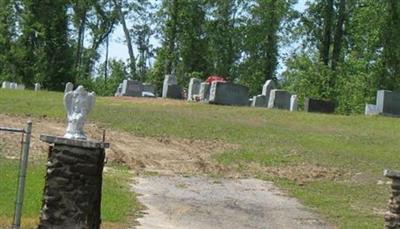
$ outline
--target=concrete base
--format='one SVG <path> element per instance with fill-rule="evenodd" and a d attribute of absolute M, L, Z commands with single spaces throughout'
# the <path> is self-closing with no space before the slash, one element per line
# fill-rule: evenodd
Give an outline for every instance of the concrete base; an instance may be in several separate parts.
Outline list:
<path fill-rule="evenodd" d="M 101 142 L 92 141 L 72 140 L 60 137 L 42 135 L 41 140 L 55 145 L 50 146 L 48 158 L 44 192 L 41 212 L 40 217 L 39 229 L 59 229 L 63 228 L 90 229 L 96 229 L 100 228 L 101 220 L 101 205 L 102 173 L 104 164 L 105 150 L 109 145 Z"/>

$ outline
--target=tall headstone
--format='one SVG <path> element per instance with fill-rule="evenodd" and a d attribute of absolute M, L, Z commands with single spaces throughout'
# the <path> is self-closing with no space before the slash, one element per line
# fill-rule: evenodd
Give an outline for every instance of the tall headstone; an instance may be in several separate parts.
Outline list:
<path fill-rule="evenodd" d="M 83 126 L 87 116 L 94 104 L 94 93 L 88 93 L 81 85 L 73 92 L 73 84 L 67 83 L 65 91 L 64 102 L 67 112 L 68 126 L 64 137 L 44 135 L 39 136 L 41 140 L 50 144 L 46 173 L 42 207 L 40 215 L 39 229 L 60 229 L 64 228 L 95 229 L 99 229 L 101 222 L 101 205 L 102 173 L 104 164 L 105 150 L 109 145 L 108 143 L 88 140 L 83 132 Z"/>
<path fill-rule="evenodd" d="M 41 85 L 39 83 L 35 83 L 34 86 L 34 91 L 40 91 L 41 89 Z"/>
<path fill-rule="evenodd" d="M 191 78 L 190 81 L 188 90 L 188 94 L 187 99 L 190 101 L 192 101 L 194 97 L 195 96 L 199 95 L 200 91 L 200 87 L 202 82 L 200 79 L 195 78 Z"/>
<path fill-rule="evenodd" d="M 262 95 L 269 97 L 271 90 L 277 89 L 277 85 L 275 81 L 273 80 L 267 80 L 263 86 L 262 93 Z M 267 99 L 269 99 L 268 97 Z"/>
<path fill-rule="evenodd" d="M 210 91 L 209 102 L 215 104 L 227 105 L 231 105 L 248 106 L 249 90 L 247 87 L 229 82 L 225 82 L 215 81 L 211 84 Z"/>
<path fill-rule="evenodd" d="M 210 84 L 206 82 L 202 82 L 200 86 L 200 90 L 199 95 L 200 93 L 200 100 L 203 102 L 208 102 L 210 93 Z"/>
<path fill-rule="evenodd" d="M 284 90 L 273 89 L 270 93 L 268 105 L 268 108 L 272 108 L 281 109 L 290 110 L 291 94 L 288 92 Z"/>
<path fill-rule="evenodd" d="M 175 76 L 176 75 L 166 75 L 164 80 L 163 85 L 162 97 L 164 98 L 181 99 L 182 97 L 182 93 L 181 89 L 177 84 L 177 80 Z"/>
<path fill-rule="evenodd" d="M 123 85 L 124 84 L 120 83 L 117 88 L 116 92 L 115 93 L 115 97 L 119 97 L 122 96 L 122 91 Z"/>
<path fill-rule="evenodd" d="M 290 111 L 297 111 L 298 109 L 298 96 L 296 95 L 292 95 L 290 99 Z"/>
<path fill-rule="evenodd" d="M 142 95 L 143 89 L 143 85 L 140 81 L 134 80 L 124 80 L 122 84 L 122 90 L 121 94 L 122 96 L 141 97 Z"/>
<path fill-rule="evenodd" d="M 18 88 L 18 84 L 14 82 L 11 82 L 10 85 L 10 89 L 17 89 Z"/>
<path fill-rule="evenodd" d="M 400 93 L 386 90 L 379 90 L 377 93 L 377 108 L 380 114 L 389 115 L 399 116 L 400 114 Z"/>
<path fill-rule="evenodd" d="M 309 112 L 326 113 L 334 113 L 335 111 L 335 103 L 331 101 L 326 100 L 322 100 L 310 98 L 306 98 L 304 102 L 304 108 L 305 112 Z"/>

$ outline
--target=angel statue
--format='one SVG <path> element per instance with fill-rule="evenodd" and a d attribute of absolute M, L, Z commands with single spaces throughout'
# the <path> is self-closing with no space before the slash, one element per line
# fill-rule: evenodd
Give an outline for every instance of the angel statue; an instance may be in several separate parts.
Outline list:
<path fill-rule="evenodd" d="M 74 92 L 73 88 L 73 84 L 69 82 L 66 86 L 64 94 L 64 105 L 67 111 L 68 127 L 67 125 L 66 133 L 64 136 L 65 138 L 74 139 L 86 140 L 87 138 L 84 133 L 83 129 L 87 116 L 92 109 L 95 103 L 95 92 L 88 93 L 83 86 L 78 86 Z"/>

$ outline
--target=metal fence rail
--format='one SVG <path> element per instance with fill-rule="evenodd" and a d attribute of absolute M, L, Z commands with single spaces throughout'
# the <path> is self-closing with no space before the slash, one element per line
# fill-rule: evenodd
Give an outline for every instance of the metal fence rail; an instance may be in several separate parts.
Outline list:
<path fill-rule="evenodd" d="M 26 128 L 22 129 L 4 127 L 0 127 L 0 131 L 18 133 L 22 133 L 23 135 L 22 150 L 20 160 L 19 172 L 18 179 L 18 183 L 16 195 L 15 208 L 12 229 L 20 229 L 22 212 L 23 200 L 24 200 L 25 180 L 27 171 L 29 151 L 31 138 L 32 126 L 32 122 L 28 120 Z"/>

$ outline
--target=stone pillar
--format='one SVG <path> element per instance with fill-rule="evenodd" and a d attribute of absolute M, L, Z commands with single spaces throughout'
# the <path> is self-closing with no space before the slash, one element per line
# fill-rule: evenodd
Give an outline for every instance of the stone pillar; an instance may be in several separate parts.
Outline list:
<path fill-rule="evenodd" d="M 392 183 L 391 188 L 392 188 L 392 192 L 389 203 L 389 211 L 385 213 L 384 220 L 385 218 L 385 225 L 384 225 L 386 229 L 396 229 L 400 228 L 400 171 L 395 171 L 385 170 L 383 175 L 391 179 L 392 179 Z"/>
<path fill-rule="evenodd" d="M 45 142 L 53 144 L 49 149 L 47 168 L 40 220 L 39 229 L 59 229 L 63 228 L 80 229 L 99 229 L 101 222 L 101 203 L 102 175 L 104 163 L 105 149 L 110 145 L 102 142 L 83 140 L 73 140 L 61 137 L 41 135 L 40 139 Z"/>

